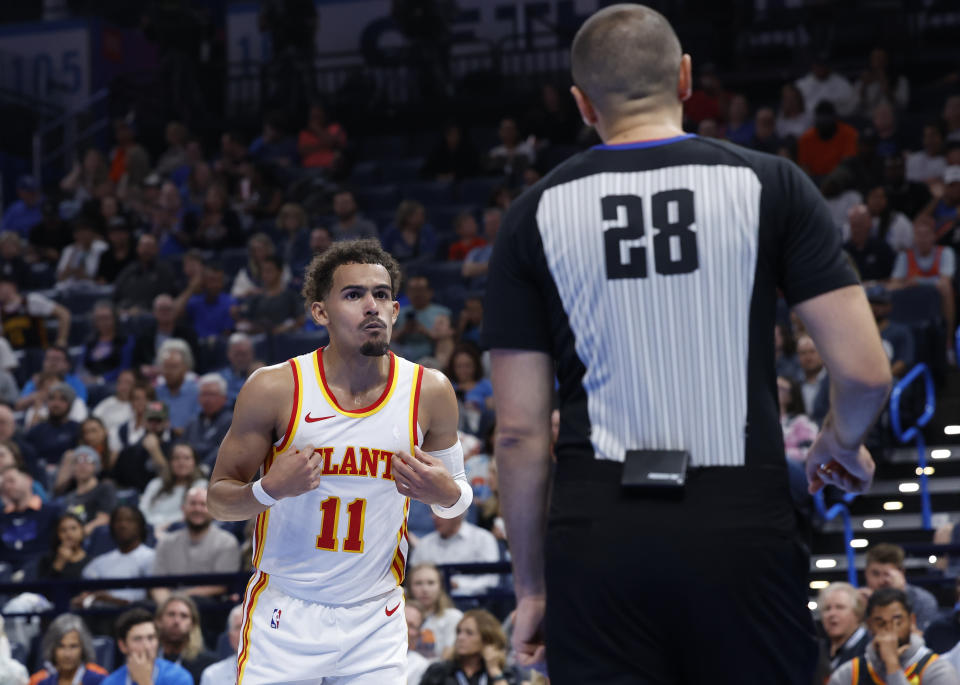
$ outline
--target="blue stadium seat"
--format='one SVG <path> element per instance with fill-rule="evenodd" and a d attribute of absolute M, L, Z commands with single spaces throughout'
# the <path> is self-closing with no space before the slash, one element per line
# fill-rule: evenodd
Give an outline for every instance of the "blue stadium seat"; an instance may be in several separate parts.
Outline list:
<path fill-rule="evenodd" d="M 114 639 L 108 636 L 98 635 L 92 638 L 95 656 L 95 662 L 109 672 L 114 671 L 115 655 L 116 649 Z"/>
<path fill-rule="evenodd" d="M 384 185 L 375 187 L 356 189 L 356 198 L 361 211 L 369 213 L 376 211 L 391 211 L 395 210 L 400 200 L 400 195 L 397 186 L 393 185 Z"/>
<path fill-rule="evenodd" d="M 330 338 L 325 330 L 319 331 L 289 333 L 273 337 L 271 355 L 271 363 L 279 363 L 296 356 L 310 352 L 328 343 Z"/>
<path fill-rule="evenodd" d="M 219 255 L 219 260 L 222 265 L 227 276 L 232 279 L 239 272 L 241 268 L 245 267 L 248 261 L 248 254 L 246 248 L 228 248 L 221 251 Z"/>
<path fill-rule="evenodd" d="M 427 277 L 435 293 L 439 293 L 444 291 L 451 286 L 464 286 L 461 270 L 462 266 L 462 262 L 442 262 L 444 263 L 423 264 L 416 269 L 415 274 Z M 414 274 L 413 269 L 410 274 Z"/>
<path fill-rule="evenodd" d="M 65 306 L 72 315 L 82 314 L 90 312 L 97 301 L 104 299 L 111 300 L 113 295 L 113 285 L 104 285 L 102 286 L 92 286 L 88 288 L 64 291 L 57 293 L 55 299 Z"/>
<path fill-rule="evenodd" d="M 454 227 L 454 222 L 457 216 L 465 211 L 476 211 L 475 207 L 471 205 L 457 204 L 449 204 L 445 205 L 432 206 L 427 209 L 428 218 L 439 234 L 453 235 Z"/>
<path fill-rule="evenodd" d="M 497 186 L 502 184 L 502 180 L 498 178 L 481 177 L 479 178 L 465 179 L 459 183 L 458 190 L 458 198 L 461 202 L 482 207 L 486 207 L 494 190 Z"/>
<path fill-rule="evenodd" d="M 405 136 L 370 136 L 363 140 L 361 146 L 361 155 L 363 159 L 394 159 L 401 158 L 408 154 L 409 143 Z"/>
<path fill-rule="evenodd" d="M 385 160 L 380 165 L 381 176 L 384 182 L 391 183 L 405 183 L 419 179 L 420 171 L 423 165 L 423 160 L 420 158 L 407 158 L 409 159 Z"/>
<path fill-rule="evenodd" d="M 419 181 L 421 182 L 409 183 L 403 186 L 402 193 L 404 199 L 412 199 L 420 202 L 425 205 L 439 205 L 448 204 L 452 202 L 454 198 L 453 191 L 453 186 L 450 182 L 444 181 Z"/>
<path fill-rule="evenodd" d="M 350 177 L 350 183 L 356 186 L 363 186 L 376 185 L 382 182 L 380 163 L 377 161 L 368 161 L 366 162 L 358 162 L 353 168 Z"/>
<path fill-rule="evenodd" d="M 91 316 L 85 313 L 71 316 L 70 329 L 68 339 L 68 344 L 72 346 L 84 344 L 93 330 Z"/>
<path fill-rule="evenodd" d="M 938 321 L 941 317 L 940 297 L 935 287 L 931 286 L 915 286 L 891 291 L 892 303 L 892 310 L 890 316 L 892 320 L 907 324 Z"/>

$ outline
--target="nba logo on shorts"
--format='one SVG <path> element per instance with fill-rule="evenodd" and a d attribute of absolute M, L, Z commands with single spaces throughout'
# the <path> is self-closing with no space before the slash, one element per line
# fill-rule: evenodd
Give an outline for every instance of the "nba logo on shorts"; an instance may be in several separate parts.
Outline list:
<path fill-rule="evenodd" d="M 278 629 L 281 615 L 281 609 L 275 608 L 273 611 L 271 621 L 271 628 Z"/>

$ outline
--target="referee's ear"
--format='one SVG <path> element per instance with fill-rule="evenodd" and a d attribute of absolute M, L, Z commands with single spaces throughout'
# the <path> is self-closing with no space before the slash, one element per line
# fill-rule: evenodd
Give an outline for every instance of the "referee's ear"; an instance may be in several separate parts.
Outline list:
<path fill-rule="evenodd" d="M 678 76 L 677 87 L 677 93 L 678 99 L 682 102 L 688 100 L 692 93 L 692 86 L 693 82 L 692 75 L 692 62 L 689 54 L 683 54 L 680 64 L 680 68 Z"/>
<path fill-rule="evenodd" d="M 586 94 L 574 85 L 570 90 L 585 125 L 591 127 L 595 127 L 598 119 L 596 111 Z"/>

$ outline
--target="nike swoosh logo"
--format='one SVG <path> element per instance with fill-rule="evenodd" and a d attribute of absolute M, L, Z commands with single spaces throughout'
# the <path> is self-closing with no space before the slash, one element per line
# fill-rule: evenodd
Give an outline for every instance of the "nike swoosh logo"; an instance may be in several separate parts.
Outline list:
<path fill-rule="evenodd" d="M 308 423 L 318 422 L 321 421 L 332 418 L 335 418 L 335 415 L 333 415 L 322 417 L 311 417 L 309 411 L 304 420 Z"/>
<path fill-rule="evenodd" d="M 391 610 L 386 608 L 386 605 L 385 608 L 385 612 L 388 617 L 392 616 L 400 606 L 400 602 L 398 602 L 398 604 Z"/>

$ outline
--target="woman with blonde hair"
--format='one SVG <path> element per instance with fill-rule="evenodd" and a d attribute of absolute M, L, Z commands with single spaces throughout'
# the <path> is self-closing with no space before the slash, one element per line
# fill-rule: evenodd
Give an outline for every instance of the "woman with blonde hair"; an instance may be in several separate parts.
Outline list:
<path fill-rule="evenodd" d="M 276 254 L 276 247 L 272 239 L 264 232 L 253 234 L 248 241 L 248 263 L 236 274 L 230 294 L 235 298 L 242 299 L 261 292 L 263 288 L 261 273 L 261 266 L 266 259 Z M 281 276 L 282 283 L 285 288 L 289 283 L 291 276 L 288 268 L 284 265 Z"/>
<path fill-rule="evenodd" d="M 428 659 L 435 659 L 444 656 L 445 651 L 453 647 L 456 635 L 456 626 L 463 615 L 454 605 L 450 597 L 443 587 L 442 579 L 439 569 L 432 562 L 414 565 L 409 574 L 409 594 L 424 608 L 424 620 L 421 627 L 421 635 L 418 651 Z"/>
<path fill-rule="evenodd" d="M 199 466 L 194 448 L 189 443 L 177 443 L 171 449 L 170 456 L 159 475 L 148 483 L 140 500 L 140 508 L 149 524 L 153 526 L 157 535 L 162 534 L 172 524 L 182 520 L 182 504 L 185 494 L 191 487 L 206 486 L 207 480 Z"/>
<path fill-rule="evenodd" d="M 452 658 L 433 665 L 425 672 L 420 685 L 454 685 L 477 682 L 489 685 L 517 685 L 520 681 L 518 672 L 512 667 L 506 665 L 507 638 L 495 616 L 483 609 L 473 609 L 466 612 L 457 625 L 454 652 Z"/>

